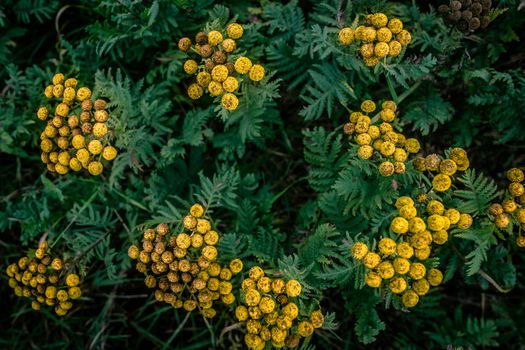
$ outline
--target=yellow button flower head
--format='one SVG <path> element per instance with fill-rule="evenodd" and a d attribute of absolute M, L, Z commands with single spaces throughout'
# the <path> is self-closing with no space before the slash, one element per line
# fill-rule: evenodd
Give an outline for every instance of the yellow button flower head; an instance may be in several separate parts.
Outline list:
<path fill-rule="evenodd" d="M 213 80 L 218 82 L 222 82 L 225 81 L 228 76 L 229 72 L 227 67 L 224 65 L 216 65 L 212 70 L 211 75 Z"/>
<path fill-rule="evenodd" d="M 412 264 L 411 265 L 409 272 L 410 277 L 416 280 L 423 279 L 421 278 L 425 277 L 426 271 L 426 269 L 424 265 L 420 263 L 417 262 Z"/>
<path fill-rule="evenodd" d="M 241 38 L 243 34 L 243 30 L 244 32 L 242 25 L 241 25 L 237 23 L 232 23 L 228 25 L 226 29 L 226 32 L 229 38 L 234 39 L 236 40 Z"/>
<path fill-rule="evenodd" d="M 445 230 L 441 230 L 437 231 L 432 234 L 434 244 L 442 245 L 448 241 L 448 232 Z"/>
<path fill-rule="evenodd" d="M 92 132 L 95 137 L 101 138 L 107 134 L 108 133 L 108 129 L 106 124 L 104 123 L 98 123 L 98 122 L 94 124 Z"/>
<path fill-rule="evenodd" d="M 248 291 L 247 289 L 245 296 L 246 304 L 249 306 L 257 306 L 259 303 L 261 299 L 261 295 L 260 294 L 257 290 L 253 289 L 249 289 Z"/>
<path fill-rule="evenodd" d="M 116 158 L 118 152 L 117 151 L 113 146 L 105 146 L 103 150 L 102 155 L 104 159 L 110 161 Z"/>
<path fill-rule="evenodd" d="M 400 197 L 396 200 L 395 207 L 399 209 L 402 207 L 407 205 L 414 206 L 414 202 L 411 197 L 403 196 L 401 197 Z"/>
<path fill-rule="evenodd" d="M 433 268 L 429 270 L 427 274 L 427 279 L 430 285 L 433 286 L 437 286 L 442 283 L 443 279 L 443 275 L 441 271 L 437 269 Z"/>
<path fill-rule="evenodd" d="M 400 216 L 408 220 L 413 218 L 417 216 L 417 210 L 414 206 L 410 206 L 408 205 L 399 209 L 399 212 Z"/>
<path fill-rule="evenodd" d="M 393 292 L 391 293 L 399 294 L 405 291 L 407 287 L 407 283 L 405 279 L 402 277 L 396 277 L 392 279 L 391 280 L 389 284 L 389 289 Z"/>
<path fill-rule="evenodd" d="M 103 165 L 98 161 L 92 161 L 94 162 L 90 162 L 88 166 L 88 170 L 90 174 L 96 176 L 101 174 L 103 170 Z"/>
<path fill-rule="evenodd" d="M 363 265 L 369 269 L 374 269 L 381 261 L 381 257 L 376 253 L 372 252 L 368 252 L 365 256 L 363 260 Z"/>
<path fill-rule="evenodd" d="M 250 59 L 246 57 L 240 57 L 235 61 L 234 68 L 235 66 L 235 71 L 240 74 L 245 74 L 249 73 L 252 66 L 252 63 Z"/>
<path fill-rule="evenodd" d="M 400 42 L 395 40 L 393 40 L 388 43 L 389 49 L 389 56 L 394 57 L 398 56 L 401 52 L 402 48 L 402 46 Z"/>
<path fill-rule="evenodd" d="M 388 22 L 388 19 L 386 15 L 382 13 L 376 13 L 372 15 L 371 20 L 371 24 L 375 26 L 377 28 L 381 28 L 386 26 Z"/>
<path fill-rule="evenodd" d="M 223 94 L 224 90 L 221 83 L 220 83 L 216 81 L 211 81 L 208 85 L 208 92 L 209 92 L 211 96 L 219 96 Z"/>
<path fill-rule="evenodd" d="M 523 182 L 525 178 L 525 174 L 524 173 L 521 169 L 517 168 L 513 168 L 509 170 L 508 170 L 506 175 L 507 175 L 508 180 L 512 182 Z"/>
<path fill-rule="evenodd" d="M 387 43 L 383 42 L 379 42 L 375 45 L 374 49 L 374 53 L 376 57 L 381 58 L 387 56 L 389 53 L 389 46 Z"/>
<path fill-rule="evenodd" d="M 85 148 L 82 148 L 77 151 L 76 156 L 83 165 L 86 164 L 86 167 L 90 157 L 89 151 Z"/>
<path fill-rule="evenodd" d="M 390 225 L 391 230 L 395 233 L 400 234 L 404 234 L 408 232 L 409 228 L 409 223 L 405 218 L 401 217 L 397 217 L 392 220 L 392 221 Z"/>
<path fill-rule="evenodd" d="M 70 287 L 77 287 L 80 282 L 79 276 L 76 274 L 68 274 L 66 278 L 66 284 Z"/>
<path fill-rule="evenodd" d="M 410 308 L 416 306 L 419 301 L 419 297 L 417 293 L 415 291 L 411 290 L 407 290 L 402 296 L 402 301 L 405 307 Z"/>
<path fill-rule="evenodd" d="M 52 81 L 53 85 L 63 84 L 65 78 L 63 73 L 57 73 L 53 76 Z"/>
<path fill-rule="evenodd" d="M 461 229 L 467 229 L 471 226 L 473 222 L 473 217 L 466 213 L 462 213 L 461 215 L 460 213 L 460 218 L 457 224 L 457 227 Z"/>
<path fill-rule="evenodd" d="M 408 273 L 411 265 L 408 259 L 400 257 L 396 257 L 398 258 L 395 258 L 393 264 L 395 272 L 401 275 Z"/>
<path fill-rule="evenodd" d="M 73 78 L 67 78 L 69 79 L 65 80 L 64 85 L 67 88 L 74 88 L 76 87 L 78 83 L 77 79 Z"/>
<path fill-rule="evenodd" d="M 197 71 L 198 65 L 196 61 L 191 59 L 187 59 L 189 60 L 186 60 L 183 67 L 184 71 L 188 74 L 193 74 Z"/>
<path fill-rule="evenodd" d="M 221 99 L 221 103 L 223 107 L 227 110 L 232 111 L 238 108 L 239 102 L 237 96 L 231 93 L 225 93 Z"/>
<path fill-rule="evenodd" d="M 321 311 L 322 310 L 315 310 L 317 311 L 313 311 L 310 315 L 310 322 L 312 323 L 313 327 L 317 329 L 322 327 L 324 323 L 324 316 Z"/>
<path fill-rule="evenodd" d="M 54 94 L 54 86 L 52 85 L 50 85 L 46 87 L 44 91 L 44 95 L 49 99 L 53 98 Z"/>
<path fill-rule="evenodd" d="M 363 112 L 368 113 L 373 113 L 376 109 L 376 105 L 373 101 L 369 100 L 366 100 L 362 102 L 360 107 Z"/>
<path fill-rule="evenodd" d="M 77 94 L 77 100 L 79 100 L 81 102 L 90 98 L 91 96 L 91 91 L 90 89 L 86 87 L 81 87 L 83 88 L 78 89 Z"/>
<path fill-rule="evenodd" d="M 414 138 L 408 138 L 405 143 L 405 148 L 407 152 L 414 154 L 419 152 L 420 148 L 420 144 L 418 140 Z"/>
<path fill-rule="evenodd" d="M 384 161 L 386 162 L 382 162 L 379 166 L 379 171 L 382 176 L 390 176 L 394 173 L 395 169 L 394 164 L 388 161 Z"/>
<path fill-rule="evenodd" d="M 42 151 L 47 152 L 51 152 L 51 151 L 53 148 L 53 144 L 51 140 L 49 139 L 43 139 L 41 142 L 40 146 Z"/>
<path fill-rule="evenodd" d="M 208 33 L 208 42 L 211 46 L 215 46 L 223 42 L 223 37 L 221 33 L 217 31 L 212 31 Z"/>
<path fill-rule="evenodd" d="M 454 225 L 458 223 L 460 219 L 460 213 L 457 209 L 451 208 L 445 211 L 444 215 L 449 219 L 451 224 Z"/>
<path fill-rule="evenodd" d="M 361 242 L 358 242 L 354 244 L 351 249 L 352 256 L 356 259 L 360 260 L 363 259 L 368 252 L 368 248 L 367 245 Z"/>
<path fill-rule="evenodd" d="M 372 27 L 365 27 L 362 31 L 360 36 L 362 41 L 370 43 L 374 41 L 376 38 L 376 30 Z"/>
<path fill-rule="evenodd" d="M 445 224 L 444 221 L 443 217 L 441 215 L 433 214 L 434 215 L 430 215 L 427 219 L 427 225 L 430 230 L 434 231 L 438 231 L 443 229 Z"/>
<path fill-rule="evenodd" d="M 45 107 L 40 107 L 37 112 L 37 117 L 41 120 L 45 121 L 48 117 L 49 116 L 49 112 L 47 108 Z"/>
<path fill-rule="evenodd" d="M 191 39 L 186 37 L 184 37 L 180 39 L 178 43 L 178 47 L 181 51 L 185 52 L 189 50 L 191 46 Z"/>
<path fill-rule="evenodd" d="M 289 280 L 286 284 L 286 292 L 289 297 L 296 297 L 300 295 L 302 288 L 300 283 L 296 280 L 292 279 L 293 280 Z"/>
<path fill-rule="evenodd" d="M 364 145 L 359 147 L 357 154 L 360 159 L 368 159 L 372 157 L 373 153 L 373 147 L 368 145 Z"/>
<path fill-rule="evenodd" d="M 297 330 L 299 335 L 303 337 L 308 337 L 312 335 L 314 331 L 314 328 L 312 324 L 308 321 L 303 321 L 298 324 L 298 328 Z"/>
<path fill-rule="evenodd" d="M 253 81 L 259 81 L 263 79 L 265 75 L 265 70 L 263 66 L 258 64 L 256 64 L 252 66 L 249 72 L 249 78 Z"/>
<path fill-rule="evenodd" d="M 78 158 L 71 158 L 69 161 L 69 167 L 74 171 L 78 171 L 82 170 L 82 164 Z"/>
<path fill-rule="evenodd" d="M 377 271 L 381 278 L 384 279 L 389 279 L 393 277 L 395 273 L 394 267 L 393 266 L 391 262 L 387 261 L 382 261 L 377 267 Z"/>
<path fill-rule="evenodd" d="M 63 93 L 64 101 L 68 103 L 70 103 L 75 99 L 76 93 L 75 89 L 71 87 L 66 87 Z"/>
<path fill-rule="evenodd" d="M 229 92 L 233 92 L 238 89 L 239 85 L 238 80 L 234 77 L 230 76 L 226 78 L 226 79 L 222 84 L 223 87 L 225 91 Z"/>
<path fill-rule="evenodd" d="M 83 135 L 75 135 L 71 141 L 71 145 L 72 144 L 74 148 L 79 149 L 86 147 L 86 142 Z"/>
<path fill-rule="evenodd" d="M 211 76 L 208 72 L 202 71 L 197 74 L 196 79 L 197 83 L 202 87 L 207 87 L 208 85 L 211 81 Z"/>
<path fill-rule="evenodd" d="M 419 279 L 421 280 L 414 281 L 412 284 L 412 290 L 418 294 L 418 295 L 422 296 L 427 294 L 430 288 L 430 286 L 429 282 L 425 279 Z"/>
<path fill-rule="evenodd" d="M 55 85 L 53 88 L 52 93 L 54 97 L 59 98 L 62 96 L 64 90 L 64 86 L 60 84 L 59 85 Z"/>
<path fill-rule="evenodd" d="M 345 45 L 350 45 L 354 40 L 354 31 L 350 28 L 343 28 L 339 31 L 338 35 L 338 39 L 341 44 L 347 46 Z"/>
<path fill-rule="evenodd" d="M 388 42 L 390 42 L 392 38 L 392 32 L 387 28 L 382 28 L 377 31 L 377 40 L 380 42 L 384 42 L 388 44 Z"/>
<path fill-rule="evenodd" d="M 404 30 L 401 30 L 396 36 L 397 41 L 398 41 L 402 44 L 400 45 L 407 46 L 411 41 L 411 35 L 408 31 Z"/>
<path fill-rule="evenodd" d="M 225 52 L 229 53 L 233 52 L 236 48 L 236 42 L 232 39 L 225 39 L 222 43 L 222 48 Z"/>
<path fill-rule="evenodd" d="M 203 94 L 203 88 L 197 84 L 195 83 L 194 83 L 189 86 L 187 91 L 190 98 L 194 100 L 199 99 Z"/>
<path fill-rule="evenodd" d="M 447 190 L 451 187 L 452 182 L 449 176 L 444 174 L 438 174 L 433 178 L 432 183 L 434 190 L 435 190 L 439 192 L 443 192 Z"/>
<path fill-rule="evenodd" d="M 88 147 L 89 152 L 94 155 L 97 155 L 101 153 L 103 149 L 102 143 L 98 140 L 93 140 L 89 142 Z"/>
<path fill-rule="evenodd" d="M 397 247 L 396 243 L 393 239 L 389 238 L 384 238 L 379 241 L 378 246 L 380 252 L 385 255 L 391 255 L 395 253 L 396 251 L 396 247 Z"/>
<path fill-rule="evenodd" d="M 278 278 L 272 281 L 272 289 L 273 293 L 277 294 L 281 294 L 285 292 L 285 289 L 286 285 L 283 279 Z"/>
<path fill-rule="evenodd" d="M 397 34 L 401 32 L 403 29 L 403 22 L 397 18 L 391 18 L 388 23 L 388 27 L 391 31 L 393 34 Z"/>
<path fill-rule="evenodd" d="M 256 281 L 261 278 L 264 277 L 264 272 L 261 267 L 257 266 L 253 266 L 249 271 L 249 278 L 253 280 L 254 281 Z"/>
<path fill-rule="evenodd" d="M 414 251 L 413 249 L 408 242 L 402 242 L 397 244 L 396 252 L 400 257 L 408 259 L 412 257 L 414 253 Z"/>
<path fill-rule="evenodd" d="M 373 271 L 369 271 L 365 276 L 365 282 L 369 287 L 374 288 L 378 288 L 381 286 L 382 280 L 381 276 L 377 273 Z"/>

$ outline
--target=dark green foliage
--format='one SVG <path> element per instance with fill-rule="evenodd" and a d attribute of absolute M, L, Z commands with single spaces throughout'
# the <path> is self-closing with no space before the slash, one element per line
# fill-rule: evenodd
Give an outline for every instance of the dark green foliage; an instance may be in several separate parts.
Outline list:
<path fill-rule="evenodd" d="M 301 349 L 419 349 L 513 347 L 523 345 L 525 258 L 514 242 L 520 228 L 515 224 L 503 233 L 487 217 L 488 205 L 503 198 L 505 169 L 524 166 L 523 143 L 525 132 L 525 82 L 523 49 L 525 18 L 520 0 L 493 2 L 492 22 L 488 28 L 467 36 L 445 25 L 436 8 L 446 1 L 243 1 L 183 0 L 121 1 L 7 0 L 0 4 L 0 218 L 0 349 L 124 348 L 129 349 L 242 349 L 244 334 L 232 315 L 233 307 L 223 307 L 218 317 L 207 323 L 196 313 L 186 314 L 155 302 L 126 254 L 128 246 L 138 240 L 143 228 L 163 222 L 178 223 L 193 202 L 205 203 L 222 238 L 219 247 L 223 262 L 240 256 L 247 268 L 256 265 L 303 283 L 302 307 L 311 311 L 320 307 L 326 315 L 325 327 L 301 345 Z M 396 197 L 429 191 L 429 177 L 417 173 L 409 161 L 405 175 L 381 178 L 374 163 L 360 159 L 341 127 L 364 99 L 397 100 L 400 113 L 396 123 L 407 136 L 420 139 L 423 153 L 443 153 L 453 145 L 467 148 L 472 168 L 457 177 L 451 192 L 430 195 L 475 217 L 474 225 L 468 230 L 450 232 L 450 239 L 427 264 L 443 269 L 446 283 L 430 292 L 415 308 L 407 312 L 390 292 L 369 289 L 363 282 L 365 269 L 355 263 L 348 250 L 359 240 L 373 247 L 383 235 L 393 237 L 388 228 Z M 38 106 L 45 102 L 42 90 L 57 71 L 79 78 L 80 85 L 91 86 L 96 97 L 108 99 L 119 155 L 100 178 L 77 174 L 58 177 L 46 171 L 39 157 L 39 135 L 44 126 L 35 116 Z M 265 65 L 267 75 L 261 84 L 243 85 L 240 108 L 230 113 L 219 106 L 219 100 L 208 97 L 192 102 L 185 93 L 191 79 L 182 71 L 184 56 L 176 47 L 181 36 L 193 37 L 199 30 L 220 28 L 234 20 L 244 24 L 245 35 L 238 43 L 244 54 Z M 83 297 L 69 316 L 60 319 L 49 309 L 35 314 L 25 300 L 15 297 L 6 282 L 5 267 L 22 255 L 32 251 L 44 236 L 56 252 L 70 259 L 82 274 Z M 341 47 L 336 36 L 342 26 L 355 26 L 366 14 L 377 11 L 401 18 L 414 40 L 400 56 L 367 69 L 353 47 Z"/>

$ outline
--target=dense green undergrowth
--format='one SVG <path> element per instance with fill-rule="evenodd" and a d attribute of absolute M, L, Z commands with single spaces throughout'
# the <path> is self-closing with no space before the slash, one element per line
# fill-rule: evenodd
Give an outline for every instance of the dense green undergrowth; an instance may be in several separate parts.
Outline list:
<path fill-rule="evenodd" d="M 523 3 L 511 0 L 494 2 L 489 28 L 465 35 L 444 22 L 437 9 L 441 1 L 189 1 L 184 0 L 114 1 L 9 0 L 0 4 L 0 247 L 0 348 L 13 349 L 107 348 L 242 349 L 244 334 L 228 307 L 210 321 L 156 302 L 127 255 L 127 248 L 141 236 L 144 225 L 178 221 L 195 201 L 205 201 L 223 238 L 220 248 L 228 258 L 241 257 L 248 268 L 256 264 L 271 270 L 281 270 L 302 283 L 308 297 L 319 301 L 326 318 L 325 329 L 318 330 L 302 349 L 399 348 L 403 349 L 521 347 L 523 340 L 525 254 L 514 242 L 519 226 L 503 230 L 477 225 L 436 251 L 446 282 L 431 292 L 414 308 L 406 311 L 388 297 L 365 286 L 348 249 L 358 239 L 376 240 L 389 229 L 387 219 L 393 216 L 395 199 L 402 195 L 416 196 L 427 184 L 410 163 L 404 175 L 380 177 L 375 164 L 358 158 L 341 127 L 365 99 L 398 101 L 398 123 L 404 134 L 420 139 L 423 154 L 442 153 L 455 145 L 467 149 L 472 169 L 465 173 L 446 199 L 473 215 L 476 224 L 485 220 L 489 204 L 504 198 L 506 169 L 524 166 L 525 92 L 523 29 L 525 22 Z M 111 168 L 98 177 L 71 173 L 62 177 L 48 172 L 40 160 L 39 135 L 43 128 L 35 112 L 45 100 L 42 91 L 56 71 L 75 77 L 84 85 L 93 87 L 94 95 L 107 99 L 117 126 L 115 130 L 118 155 Z M 176 47 L 180 38 L 234 21 L 244 24 L 245 34 L 241 41 L 245 54 L 264 65 L 270 78 L 267 84 L 242 96 L 240 109 L 227 113 L 208 96 L 193 102 L 185 92 L 191 81 L 183 71 L 184 56 Z M 7 265 L 35 249 L 42 236 L 55 243 L 54 251 L 68 257 L 80 256 L 76 263 L 82 277 L 83 296 L 67 317 L 56 316 L 51 309 L 35 312 L 24 299 L 13 296 L 4 272 Z M 413 41 L 401 55 L 368 68 L 353 48 L 345 48 L 336 41 L 339 28 L 355 25 L 374 11 L 401 18 Z"/>

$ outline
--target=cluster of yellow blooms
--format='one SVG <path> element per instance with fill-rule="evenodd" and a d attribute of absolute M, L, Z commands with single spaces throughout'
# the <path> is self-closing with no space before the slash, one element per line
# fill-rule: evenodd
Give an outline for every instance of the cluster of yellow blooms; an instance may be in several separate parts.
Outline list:
<path fill-rule="evenodd" d="M 372 67 L 379 63 L 382 58 L 387 57 L 394 57 L 400 54 L 403 46 L 407 46 L 411 40 L 411 35 L 408 31 L 403 29 L 403 22 L 397 18 L 388 19 L 386 15 L 382 13 L 375 13 L 366 16 L 364 25 L 361 25 L 354 29 L 346 27 L 341 29 L 338 34 L 339 42 L 343 45 L 351 45 L 356 40 L 361 42 L 360 53 L 366 65 Z"/>
<path fill-rule="evenodd" d="M 239 101 L 235 93 L 238 89 L 244 75 L 248 75 L 249 80 L 256 82 L 261 81 L 265 75 L 265 70 L 263 66 L 254 63 L 247 57 L 233 54 L 237 47 L 236 40 L 242 37 L 244 30 L 241 24 L 231 23 L 226 27 L 225 34 L 218 31 L 210 31 L 209 33 L 199 32 L 195 39 L 196 43 L 194 47 L 190 38 L 185 37 L 179 40 L 178 45 L 179 49 L 185 52 L 193 51 L 200 57 L 198 61 L 190 58 L 186 60 L 183 67 L 185 72 L 196 77 L 194 82 L 188 88 L 187 92 L 191 99 L 199 99 L 203 94 L 205 88 L 212 97 L 222 96 L 221 103 L 224 108 L 231 111 L 238 108 Z"/>
<path fill-rule="evenodd" d="M 32 257 L 26 256 L 20 258 L 17 263 L 10 264 L 7 268 L 6 272 L 9 279 L 8 285 L 14 290 L 15 295 L 31 299 L 31 305 L 34 310 L 40 310 L 42 305 L 55 306 L 55 313 L 60 316 L 66 315 L 73 306 L 72 301 L 81 297 L 81 289 L 79 288 L 80 280 L 78 275 L 74 273 L 66 273 L 62 259 L 56 257 L 52 257 L 48 252 L 48 246 L 47 242 L 42 242 Z"/>
<path fill-rule="evenodd" d="M 230 280 L 244 268 L 241 259 L 233 259 L 228 266 L 221 266 L 218 262 L 218 251 L 216 246 L 221 238 L 216 231 L 212 230 L 210 221 L 204 218 L 204 208 L 199 204 L 195 204 L 191 207 L 189 215 L 185 216 L 182 223 L 185 230 L 171 236 L 169 224 L 161 223 L 154 229 L 145 229 L 142 241 L 142 249 L 135 245 L 129 247 L 128 254 L 131 259 L 137 260 L 136 269 L 146 275 L 144 282 L 148 288 L 156 288 L 154 296 L 157 301 L 168 303 L 175 308 L 183 308 L 189 312 L 198 307 L 204 317 L 211 318 L 216 315 L 216 311 L 213 307 L 213 302 L 220 299 L 224 303 L 230 305 L 235 301 Z"/>
<path fill-rule="evenodd" d="M 361 260 L 364 266 L 369 270 L 365 278 L 365 283 L 372 288 L 379 288 L 385 282 L 392 293 L 401 295 L 402 302 L 407 308 L 414 307 L 419 301 L 420 297 L 427 294 L 431 286 L 437 286 L 443 281 L 443 275 L 438 269 L 432 268 L 428 270 L 423 262 L 429 258 L 432 252 L 432 244 L 441 245 L 448 241 L 448 230 L 453 228 L 466 229 L 472 225 L 472 217 L 453 208 L 445 209 L 444 204 L 437 200 L 431 200 L 426 204 L 424 215 L 418 217 L 418 211 L 414 202 L 410 197 L 403 196 L 398 198 L 395 204 L 399 214 L 391 221 L 390 230 L 398 236 L 397 241 L 387 237 L 381 239 L 378 244 L 378 253 L 369 250 L 368 246 L 362 242 L 355 243 L 351 249 L 352 256 L 357 260 Z"/>
<path fill-rule="evenodd" d="M 249 278 L 242 280 L 243 303 L 236 308 L 235 313 L 237 319 L 242 322 L 246 322 L 246 330 L 245 343 L 249 348 L 263 350 L 266 346 L 266 342 L 271 342 L 273 346 L 278 348 L 283 347 L 295 348 L 299 345 L 301 337 L 308 337 L 312 335 L 315 329 L 323 326 L 324 317 L 320 310 L 312 312 L 309 316 L 301 317 L 297 299 L 301 295 L 302 287 L 298 281 L 292 279 L 287 281 L 280 278 L 269 278 L 260 266 L 254 266 L 249 271 Z"/>
<path fill-rule="evenodd" d="M 506 199 L 501 204 L 495 203 L 490 206 L 489 211 L 497 227 L 501 229 L 506 229 L 510 224 L 513 218 L 519 226 L 519 234 L 516 238 L 516 244 L 520 247 L 525 247 L 525 237 L 521 233 L 525 228 L 525 201 L 525 186 L 522 184 L 525 178 L 524 173 L 521 169 L 513 168 L 507 171 L 507 178 L 511 183 L 509 184 Z"/>
<path fill-rule="evenodd" d="M 66 79 L 62 73 L 56 73 L 52 79 L 53 84 L 46 87 L 43 94 L 49 99 L 62 99 L 54 109 L 54 113 L 50 114 L 53 108 L 49 106 L 41 106 L 37 112 L 37 117 L 43 121 L 47 121 L 47 124 L 41 135 L 40 147 L 42 151 L 41 158 L 51 172 L 56 172 L 63 175 L 68 173 L 69 169 L 77 172 L 85 168 L 93 175 L 98 175 L 102 173 L 104 167 L 102 161 L 112 161 L 117 155 L 117 150 L 109 144 L 109 129 L 107 123 L 109 116 L 105 101 L 100 99 L 93 103 L 91 99 L 91 90 L 85 86 L 76 90 L 78 82 L 75 78 Z"/>
<path fill-rule="evenodd" d="M 392 124 L 396 117 L 397 105 L 392 101 L 386 101 L 382 103 L 381 110 L 376 116 L 371 118 L 369 114 L 376 112 L 376 104 L 370 100 L 365 100 L 361 105 L 361 111 L 352 112 L 350 115 L 350 121 L 344 125 L 344 133 L 352 137 L 359 147 L 357 153 L 360 159 L 369 159 L 373 157 L 375 152 L 380 160 L 379 171 L 383 176 L 390 176 L 394 174 L 401 174 L 405 172 L 405 164 L 409 153 L 418 153 L 420 149 L 420 144 L 418 140 L 414 138 L 407 138 L 401 133 L 396 132 Z"/>
<path fill-rule="evenodd" d="M 468 158 L 467 153 L 464 149 L 457 147 L 451 149 L 449 156 L 449 158 L 443 159 L 436 154 L 431 154 L 425 157 L 417 157 L 414 161 L 414 166 L 418 171 L 423 172 L 428 171 L 432 173 L 438 173 L 433 175 L 432 184 L 433 189 L 438 192 L 442 192 L 448 190 L 452 184 L 452 178 L 458 171 L 461 172 L 466 171 L 469 167 L 470 163 Z"/>

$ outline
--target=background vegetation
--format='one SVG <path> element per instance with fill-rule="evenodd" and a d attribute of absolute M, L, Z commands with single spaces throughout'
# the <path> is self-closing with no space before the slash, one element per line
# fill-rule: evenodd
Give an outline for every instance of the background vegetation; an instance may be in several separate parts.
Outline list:
<path fill-rule="evenodd" d="M 242 257 L 246 264 L 286 268 L 306 285 L 308 293 L 321 300 L 322 310 L 335 313 L 336 329 L 317 331 L 309 346 L 324 349 L 372 348 L 517 347 L 524 343 L 525 254 L 510 240 L 497 239 L 495 233 L 458 240 L 440 252 L 446 282 L 409 313 L 385 306 L 379 295 L 354 283 L 353 263 L 348 252 L 350 241 L 358 234 L 375 238 L 387 223 L 380 220 L 392 210 L 392 201 L 397 195 L 417 192 L 412 170 L 397 178 L 379 178 L 368 163 L 358 160 L 343 137 L 341 126 L 364 98 L 385 99 L 408 92 L 399 106 L 404 132 L 421 140 L 425 153 L 440 152 L 453 145 L 467 148 L 473 166 L 488 182 L 470 182 L 470 194 L 479 193 L 474 209 L 482 212 L 496 196 L 490 177 L 503 190 L 505 169 L 525 165 L 525 88 L 523 32 L 525 19 L 523 3 L 511 0 L 495 3 L 489 28 L 467 36 L 444 24 L 436 10 L 441 1 L 224 1 L 200 0 L 108 1 L 8 0 L 0 3 L 0 250 L 0 270 L 35 246 L 42 236 L 62 237 L 57 249 L 70 256 L 83 255 L 78 264 L 83 276 L 83 299 L 69 316 L 61 318 L 46 310 L 36 314 L 26 301 L 13 296 L 4 273 L 0 278 L 0 347 L 13 349 L 108 348 L 163 348 L 186 349 L 211 348 L 216 341 L 221 348 L 243 348 L 241 330 L 221 331 L 236 322 L 226 311 L 207 326 L 199 315 L 193 315 L 182 329 L 177 329 L 185 313 L 154 302 L 126 254 L 127 248 L 139 235 L 142 222 L 175 222 L 199 196 L 213 199 L 213 216 L 223 236 L 224 254 Z M 57 71 L 76 77 L 85 85 L 94 87 L 95 94 L 111 101 L 120 153 L 112 168 L 99 177 L 70 174 L 58 177 L 47 172 L 39 157 L 38 138 L 43 126 L 34 115 L 43 98 L 42 90 Z M 207 24 L 220 25 L 234 19 L 246 25 L 243 47 L 270 72 L 276 72 L 262 99 L 244 98 L 246 107 L 226 116 L 209 98 L 191 102 L 186 95 L 187 80 L 182 69 L 183 56 L 175 47 L 180 36 L 192 36 Z M 374 11 L 401 18 L 414 39 L 402 57 L 369 69 L 354 52 L 337 45 L 337 30 Z M 493 285 L 479 271 L 491 277 L 500 290 Z"/>

